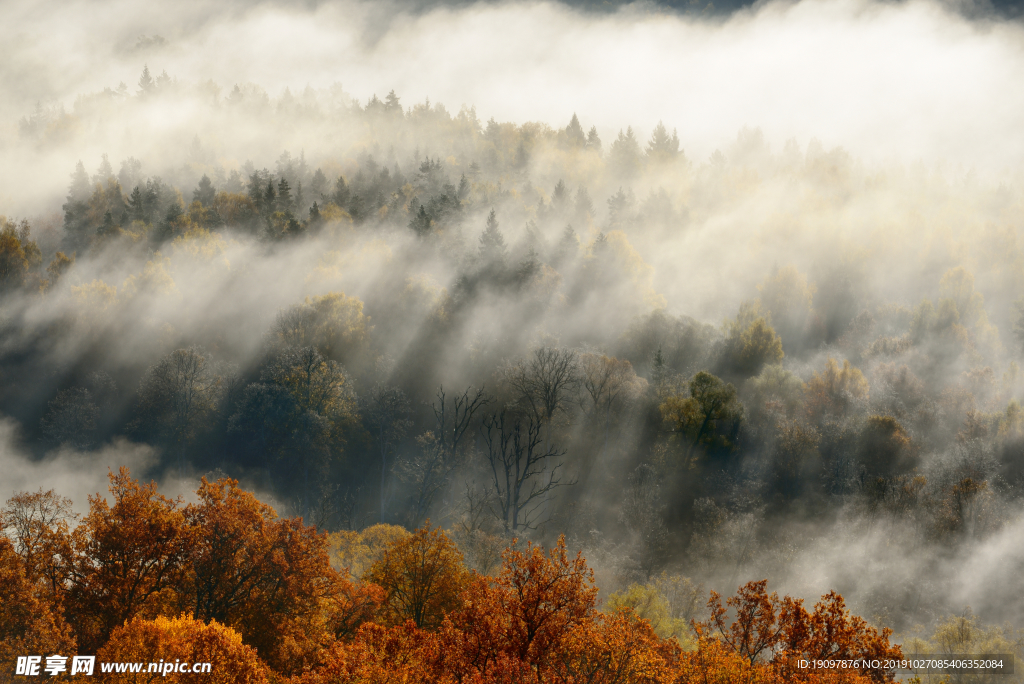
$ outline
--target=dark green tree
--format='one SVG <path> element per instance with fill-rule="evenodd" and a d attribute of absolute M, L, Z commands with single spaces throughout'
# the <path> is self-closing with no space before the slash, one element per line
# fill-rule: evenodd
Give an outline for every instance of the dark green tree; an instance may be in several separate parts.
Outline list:
<path fill-rule="evenodd" d="M 208 208 L 212 206 L 216 195 L 216 191 L 208 175 L 204 174 L 200 180 L 197 187 L 193 192 L 193 201 L 199 201 L 204 207 Z"/>

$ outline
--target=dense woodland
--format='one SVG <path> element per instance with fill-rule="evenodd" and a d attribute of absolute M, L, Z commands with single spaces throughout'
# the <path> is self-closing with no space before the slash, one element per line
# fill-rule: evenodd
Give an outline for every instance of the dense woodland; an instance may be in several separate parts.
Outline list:
<path fill-rule="evenodd" d="M 1019 182 L 918 165 L 869 167 L 842 149 L 790 141 L 774 153 L 758 130 L 746 130 L 705 161 L 689 159 L 670 125 L 642 133 L 627 126 L 607 140 L 573 114 L 565 127 L 479 120 L 471 107 L 452 114 L 441 104 L 403 105 L 395 93 L 358 102 L 339 88 L 271 98 L 256 85 L 184 84 L 147 68 L 137 85 L 80 97 L 71 109 L 40 107 L 21 121 L 19 145 L 44 155 L 129 126 L 140 152 L 72 164 L 64 198 L 28 217 L 4 217 L 0 237 L 0 410 L 17 429 L 5 448 L 34 464 L 58 457 L 88 461 L 145 446 L 141 477 L 181 483 L 238 481 L 290 517 L 280 523 L 351 571 L 344 592 L 391 586 L 379 562 L 344 554 L 368 529 L 380 549 L 413 539 L 442 545 L 470 589 L 498 602 L 531 563 L 572 576 L 583 626 L 609 639 L 641 639 L 671 668 L 681 667 L 676 645 L 702 644 L 690 621 L 711 631 L 706 592 L 762 591 L 761 579 L 809 602 L 835 588 L 878 629 L 892 628 L 901 639 L 930 638 L 955 614 L 982 638 L 1019 648 L 1020 586 L 1016 548 L 1024 484 L 1024 381 L 1018 365 L 1024 350 L 1024 199 Z M 382 632 L 332 626 L 341 649 L 408 649 L 410 667 L 421 667 L 435 639 L 468 638 L 458 625 L 477 604 L 459 594 L 431 617 L 384 611 L 387 592 L 370 600 Z M 156 583 L 152 607 L 110 617 L 65 615 L 80 646 L 100 647 L 126 618 L 187 613 L 235 627 L 249 619 L 208 611 Z M 659 605 L 683 627 L 652 631 L 610 611 L 597 619 L 595 581 L 605 606 Z M 129 490 L 187 522 L 200 504 L 172 504 L 116 473 L 113 501 Z M 196 111 L 196 132 L 156 134 L 153 112 L 188 106 Z M 281 676 L 302 674 L 283 657 L 240 627 L 244 639 Z M 59 593 L 86 584 L 68 563 L 60 579 L 48 578 L 55 615 L 66 609 Z M 28 581 L 46 584 L 27 540 L 13 536 Z M 970 573 L 972 557 L 1006 560 L 1006 575 Z M 544 682 L 548 666 L 524 657 L 500 667 L 529 667 Z M 203 484 L 198 500 L 211 502 L 226 484 Z M 580 550 L 594 569 L 594 579 L 571 560 Z M 769 661 L 732 644 L 749 664 Z M 83 524 L 101 513 L 97 498 Z M 86 544 L 67 558 L 87 559 Z"/>

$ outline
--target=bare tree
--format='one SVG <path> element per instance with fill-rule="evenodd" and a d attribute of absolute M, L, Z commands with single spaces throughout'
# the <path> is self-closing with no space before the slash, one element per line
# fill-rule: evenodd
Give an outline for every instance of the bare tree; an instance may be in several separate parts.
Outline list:
<path fill-rule="evenodd" d="M 484 420 L 483 436 L 487 447 L 487 456 L 492 474 L 492 481 L 501 518 L 506 534 L 512 534 L 518 531 L 536 528 L 548 520 L 542 518 L 542 508 L 548 493 L 558 487 L 575 484 L 575 479 L 563 481 L 558 473 L 561 462 L 548 469 L 549 460 L 564 457 L 565 451 L 552 446 L 542 447 L 541 422 L 530 414 L 522 419 L 503 410 Z"/>
<path fill-rule="evenodd" d="M 573 349 L 542 347 L 534 351 L 532 358 L 506 364 L 502 371 L 503 380 L 515 395 L 515 402 L 525 404 L 536 423 L 549 423 L 559 414 L 569 416 L 579 394 L 582 380 L 578 355 Z"/>
<path fill-rule="evenodd" d="M 474 391 L 470 388 L 449 398 L 443 387 L 438 387 L 435 401 L 431 405 L 435 419 L 434 430 L 425 432 L 417 438 L 419 450 L 398 464 L 399 475 L 410 485 L 410 514 L 412 524 L 419 524 L 426 516 L 438 492 L 446 486 L 453 471 L 466 460 L 471 447 L 465 437 L 478 411 L 490 402 L 483 388 Z"/>

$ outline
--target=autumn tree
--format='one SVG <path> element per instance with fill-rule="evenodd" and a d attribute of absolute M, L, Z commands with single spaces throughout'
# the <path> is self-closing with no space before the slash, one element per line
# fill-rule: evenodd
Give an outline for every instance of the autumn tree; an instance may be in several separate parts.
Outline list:
<path fill-rule="evenodd" d="M 19 226 L 5 217 L 0 216 L 0 292 L 20 287 L 25 283 L 31 269 L 35 269 L 40 265 L 42 257 L 39 249 L 35 242 L 30 239 L 30 228 L 28 222 L 23 220 Z"/>
<path fill-rule="evenodd" d="M 106 641 L 112 630 L 135 615 L 153 616 L 170 609 L 174 602 L 176 589 L 181 586 L 187 552 L 192 542 L 184 517 L 180 500 L 171 500 L 159 494 L 155 483 L 144 485 L 133 479 L 125 466 L 116 474 L 109 474 L 112 505 L 100 494 L 89 497 L 89 511 L 72 535 L 71 582 L 66 606 L 68 617 L 76 632 L 81 651 L 92 652 Z"/>
<path fill-rule="evenodd" d="M 174 618 L 160 616 L 150 619 L 136 617 L 115 629 L 107 643 L 97 651 L 97 660 L 105 662 L 138 662 L 147 663 L 139 673 L 96 673 L 101 681 L 146 684 L 155 680 L 185 684 L 204 682 L 219 684 L 264 684 L 268 683 L 267 668 L 260 660 L 255 649 L 243 643 L 241 636 L 229 627 L 215 621 L 207 623 L 187 615 Z M 190 668 L 197 664 L 209 663 L 210 671 L 181 671 L 186 664 Z M 158 663 L 168 671 L 150 672 L 148 663 Z"/>
<path fill-rule="evenodd" d="M 766 316 L 757 304 L 743 303 L 735 319 L 726 322 L 726 339 L 719 362 L 724 374 L 745 377 L 757 375 L 765 365 L 780 363 L 784 356 L 782 340 L 776 333 Z"/>
<path fill-rule="evenodd" d="M 372 565 L 365 576 L 365 580 L 379 585 L 384 591 L 385 596 L 381 611 L 384 624 L 399 625 L 411 619 L 419 628 L 434 629 L 439 627 L 447 615 L 461 607 L 461 592 L 469 578 L 462 564 L 462 555 L 454 544 L 440 528 L 431 528 L 428 523 L 411 535 L 397 541 L 385 551 L 381 558 Z"/>
<path fill-rule="evenodd" d="M 279 519 L 272 509 L 239 488 L 237 482 L 226 478 L 212 483 L 204 479 L 197 493 L 200 500 L 183 511 L 194 541 L 189 550 L 190 572 L 183 582 L 183 606 L 201 619 L 220 621 L 238 631 L 246 643 L 255 647 L 262 658 L 280 672 L 298 672 L 320 648 L 332 629 L 351 631 L 353 616 L 365 615 L 367 597 L 360 597 L 351 582 L 330 568 L 326 536 L 296 518 Z"/>
<path fill-rule="evenodd" d="M 710 452 L 721 451 L 727 452 L 733 449 L 744 414 L 743 406 L 738 400 L 735 387 L 706 371 L 700 371 L 689 382 L 689 396 L 673 395 L 665 399 L 660 408 L 663 419 L 683 441 L 686 457 L 690 458 L 699 448 Z"/>
<path fill-rule="evenodd" d="M 714 632 L 730 650 L 746 660 L 752 668 L 758 663 L 766 664 L 784 681 L 815 681 L 792 664 L 795 658 L 815 659 L 860 660 L 863 664 L 858 673 L 869 682 L 893 682 L 894 672 L 871 666 L 873 662 L 902 658 L 900 647 L 890 644 L 891 629 L 885 628 L 879 631 L 869 625 L 861 618 L 850 614 L 842 597 L 834 591 L 822 596 L 811 614 L 803 607 L 803 600 L 786 596 L 780 599 L 775 592 L 767 594 L 767 580 L 749 582 L 723 604 L 720 595 L 713 591 L 708 602 L 711 617 L 696 625 L 703 649 L 707 643 L 704 639 Z"/>
<path fill-rule="evenodd" d="M 350 297 L 340 292 L 333 292 L 325 295 L 306 298 L 302 304 L 295 305 L 279 313 L 272 331 L 273 340 L 284 346 L 295 348 L 314 347 L 327 359 L 343 363 L 353 360 L 362 350 L 370 329 L 369 320 L 363 313 L 363 302 L 355 297 Z"/>
<path fill-rule="evenodd" d="M 411 534 L 403 527 L 398 525 L 376 524 L 359 531 L 349 530 L 342 530 L 328 534 L 332 566 L 338 569 L 347 568 L 354 577 L 361 578 L 383 555 L 387 549 Z"/>
<path fill-rule="evenodd" d="M 51 606 L 58 606 L 62 604 L 69 580 L 73 556 L 71 526 L 77 519 L 77 515 L 73 513 L 71 500 L 56 494 L 52 489 L 44 492 L 41 488 L 38 492 L 20 492 L 8 499 L 4 508 L 0 510 L 0 529 L 13 544 L 14 551 L 22 558 L 26 579 L 40 588 Z"/>
<path fill-rule="evenodd" d="M 581 554 L 570 559 L 563 538 L 548 552 L 530 543 L 523 551 L 511 547 L 505 551 L 501 572 L 494 580 L 476 579 L 467 590 L 464 607 L 452 615 L 442 634 L 442 654 L 448 659 L 447 668 L 457 678 L 470 677 L 474 673 L 483 678 L 511 671 L 519 674 L 510 681 L 526 681 L 525 675 L 532 675 L 531 681 L 543 681 L 558 665 L 567 640 L 574 629 L 587 626 L 595 617 L 597 591 L 592 574 Z"/>
<path fill-rule="evenodd" d="M 53 654 L 74 653 L 76 644 L 74 636 L 62 616 L 60 610 L 38 596 L 36 584 L 26 572 L 26 563 L 7 537 L 0 535 L 0 661 L 6 670 L 2 677 L 8 681 L 16 657 L 33 654 Z"/>
<path fill-rule="evenodd" d="M 848 360 L 844 360 L 841 368 L 834 358 L 828 357 L 823 371 L 814 373 L 810 381 L 806 382 L 805 407 L 808 417 L 812 422 L 819 423 L 825 420 L 842 418 L 861 407 L 868 398 L 869 386 L 861 371 L 850 364 Z"/>

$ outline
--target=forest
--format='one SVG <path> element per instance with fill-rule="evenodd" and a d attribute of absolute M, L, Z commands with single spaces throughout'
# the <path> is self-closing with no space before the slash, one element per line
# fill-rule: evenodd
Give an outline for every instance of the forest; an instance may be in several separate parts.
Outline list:
<path fill-rule="evenodd" d="M 602 136 L 581 111 L 558 123 L 481 121 L 470 105 L 453 113 L 440 103 L 404 104 L 396 92 L 357 98 L 339 86 L 271 96 L 256 83 L 187 82 L 145 65 L 137 82 L 78 96 L 72 107 L 40 105 L 19 120 L 17 146 L 42 157 L 104 139 L 121 152 L 73 161 L 33 193 L 40 206 L 0 218 L 0 404 L 4 487 L 0 656 L 64 649 L 130 661 L 156 643 L 168 660 L 203 651 L 232 664 L 237 681 L 382 681 L 495 682 L 885 681 L 893 672 L 806 673 L 793 670 L 796 656 L 880 657 L 904 653 L 1022 653 L 1024 493 L 1024 198 L 1020 179 L 917 163 L 867 161 L 813 139 L 773 146 L 759 129 L 745 128 L 705 159 L 690 158 L 672 122 Z M 189 124 L 162 131 L 161 112 L 187 112 Z"/>

